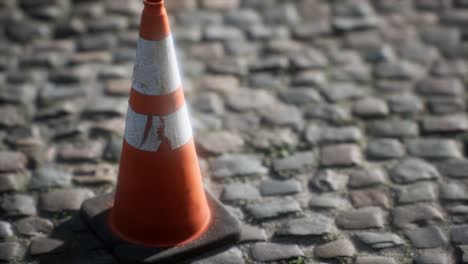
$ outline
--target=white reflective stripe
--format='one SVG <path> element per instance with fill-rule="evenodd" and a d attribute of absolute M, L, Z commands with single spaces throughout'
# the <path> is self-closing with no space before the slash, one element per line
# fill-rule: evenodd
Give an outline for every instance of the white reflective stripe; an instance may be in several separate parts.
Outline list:
<path fill-rule="evenodd" d="M 180 109 L 173 113 L 162 117 L 158 116 L 149 116 L 140 114 L 133 111 L 129 106 L 128 108 L 125 132 L 125 140 L 132 146 L 141 150 L 150 151 L 157 151 L 162 141 L 161 136 L 163 135 L 169 139 L 171 149 L 175 149 L 181 147 L 191 139 L 192 135 L 192 131 L 186 105 L 183 105 Z M 145 140 L 145 134 L 147 119 L 151 117 L 151 122 Z M 163 125 L 164 127 L 163 131 L 160 131 Z"/>
<path fill-rule="evenodd" d="M 149 151 L 156 151 L 159 147 L 161 143 L 161 140 L 158 133 L 158 129 L 162 126 L 159 116 L 149 116 L 140 114 L 133 111 L 129 105 L 128 109 L 125 132 L 125 138 L 127 143 L 138 149 Z M 144 136 L 146 124 L 148 118 L 151 118 L 151 126 L 147 134 L 147 137 L 144 141 Z"/>
<path fill-rule="evenodd" d="M 192 130 L 187 109 L 186 104 L 177 111 L 173 113 L 163 117 L 164 121 L 164 132 L 165 136 L 169 139 L 171 145 L 171 149 L 175 149 L 180 147 L 189 141 L 192 136 Z"/>
<path fill-rule="evenodd" d="M 172 36 L 168 35 L 165 39 L 157 41 L 150 40 L 146 40 L 140 37 L 138 39 L 136 60 L 133 73 L 133 80 L 132 87 L 141 93 L 148 95 L 162 95 L 167 94 L 175 90 L 181 85 L 181 81 L 176 56 Z"/>

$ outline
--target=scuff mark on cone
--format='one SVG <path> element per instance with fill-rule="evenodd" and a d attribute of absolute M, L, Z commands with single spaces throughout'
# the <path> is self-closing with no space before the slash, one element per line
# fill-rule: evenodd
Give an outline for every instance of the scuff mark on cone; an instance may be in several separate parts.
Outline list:
<path fill-rule="evenodd" d="M 191 139 L 192 135 L 192 131 L 186 105 L 184 105 L 178 110 L 166 116 L 149 116 L 136 113 L 129 105 L 128 109 L 125 133 L 125 140 L 132 146 L 138 149 L 148 151 L 157 151 L 165 137 L 169 140 L 171 149 L 175 149 L 181 147 Z M 151 122 L 147 129 L 146 127 L 148 122 Z M 162 133 L 158 132 L 162 129 Z"/>

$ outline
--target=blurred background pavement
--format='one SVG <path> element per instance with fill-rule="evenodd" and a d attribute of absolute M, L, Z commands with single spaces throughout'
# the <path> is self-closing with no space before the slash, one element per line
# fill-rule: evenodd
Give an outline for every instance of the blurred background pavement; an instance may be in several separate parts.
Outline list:
<path fill-rule="evenodd" d="M 240 244 L 214 255 L 201 256 L 197 263 L 322 263 L 391 264 L 395 263 L 442 264 L 468 263 L 468 162 L 465 149 L 468 142 L 466 110 L 466 84 L 468 77 L 468 0 L 289 0 L 166 0 L 184 79 L 184 89 L 190 105 L 193 126 L 206 186 L 219 197 L 243 224 L 244 234 Z M 115 184 L 142 5 L 139 0 L 0 0 L 0 263 L 116 263 L 114 258 L 82 223 L 77 212 L 83 200 L 112 190 Z"/>

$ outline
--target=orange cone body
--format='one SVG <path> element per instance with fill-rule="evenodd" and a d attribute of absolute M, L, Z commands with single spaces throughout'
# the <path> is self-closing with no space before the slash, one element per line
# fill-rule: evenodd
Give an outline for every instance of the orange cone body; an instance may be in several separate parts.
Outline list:
<path fill-rule="evenodd" d="M 143 10 L 131 91 L 117 185 L 114 204 L 110 214 L 109 223 L 113 232 L 129 242 L 148 246 L 167 247 L 181 245 L 194 240 L 204 233 L 210 224 L 211 214 L 204 191 L 189 119 L 185 104 L 183 91 L 167 16 L 162 0 L 145 0 Z"/>

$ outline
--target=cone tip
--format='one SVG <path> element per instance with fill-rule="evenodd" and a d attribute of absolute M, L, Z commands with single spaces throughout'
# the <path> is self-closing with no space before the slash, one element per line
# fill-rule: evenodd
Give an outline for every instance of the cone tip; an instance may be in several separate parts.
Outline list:
<path fill-rule="evenodd" d="M 145 9 L 151 14 L 154 15 L 160 15 L 165 14 L 164 0 L 143 0 Z"/>
<path fill-rule="evenodd" d="M 164 4 L 164 0 L 143 0 L 144 4 L 149 5 L 162 5 Z"/>

